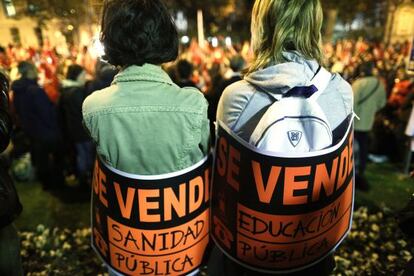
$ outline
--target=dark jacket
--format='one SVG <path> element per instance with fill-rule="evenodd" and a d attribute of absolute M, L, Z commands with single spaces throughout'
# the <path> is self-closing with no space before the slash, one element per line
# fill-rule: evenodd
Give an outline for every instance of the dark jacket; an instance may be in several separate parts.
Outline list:
<path fill-rule="evenodd" d="M 82 104 L 86 97 L 86 88 L 74 85 L 64 85 L 61 90 L 61 94 L 60 99 L 58 105 L 59 115 L 64 136 L 74 143 L 79 143 L 84 142 L 90 140 L 89 136 L 85 130 L 82 123 Z"/>
<path fill-rule="evenodd" d="M 189 80 L 179 80 L 181 81 L 177 81 L 176 84 L 181 88 L 188 87 L 192 87 L 197 88 L 196 84 L 193 81 Z"/>
<path fill-rule="evenodd" d="M 4 164 L 0 163 L 0 228 L 3 228 L 13 222 L 22 211 L 22 206 L 19 200 L 18 195 L 13 182 Z M 3 152 L 7 147 L 9 143 L 12 126 L 11 120 L 8 111 L 8 90 L 6 78 L 0 73 L 0 152 Z"/>
<path fill-rule="evenodd" d="M 243 80 L 242 79 L 241 75 L 235 74 L 228 79 L 224 79 L 219 82 L 218 87 L 213 87 L 207 97 L 209 104 L 208 114 L 210 122 L 214 122 L 216 121 L 216 117 L 218 104 L 222 94 L 225 89 L 226 88 L 232 84 L 241 80 Z"/>
<path fill-rule="evenodd" d="M 45 141 L 53 141 L 59 138 L 59 133 L 58 129 L 56 108 L 47 96 L 45 91 L 39 86 L 35 80 L 32 80 L 23 78 L 18 80 L 13 83 L 12 88 L 14 92 L 14 105 L 18 121 L 20 124 L 23 130 L 30 138 Z"/>
<path fill-rule="evenodd" d="M 109 66 L 105 66 L 99 70 L 95 79 L 87 84 L 86 91 L 87 89 L 87 96 L 88 96 L 94 92 L 109 87 L 114 79 L 115 75 L 119 72 L 117 70 Z"/>

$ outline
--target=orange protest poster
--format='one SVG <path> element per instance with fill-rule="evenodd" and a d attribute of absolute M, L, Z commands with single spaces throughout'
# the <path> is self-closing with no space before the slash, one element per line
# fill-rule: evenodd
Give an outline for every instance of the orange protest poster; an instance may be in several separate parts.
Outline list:
<path fill-rule="evenodd" d="M 210 214 L 209 205 L 209 182 L 211 170 L 211 158 L 207 157 L 196 165 L 180 172 L 156 176 L 141 176 L 126 174 L 110 167 L 98 159 L 95 164 L 92 199 L 92 246 L 105 263 L 116 271 L 125 275 L 184 275 L 197 272 L 202 262 L 205 251 L 209 242 L 209 218 Z"/>
<path fill-rule="evenodd" d="M 292 272 L 301 270 L 314 264 L 323 259 L 334 250 L 346 236 L 351 226 L 354 192 L 353 133 L 352 123 L 349 125 L 346 136 L 336 145 L 322 151 L 299 154 L 279 154 L 260 151 L 239 138 L 219 122 L 213 177 L 211 213 L 212 237 L 218 247 L 230 258 L 241 265 L 259 272 Z"/>

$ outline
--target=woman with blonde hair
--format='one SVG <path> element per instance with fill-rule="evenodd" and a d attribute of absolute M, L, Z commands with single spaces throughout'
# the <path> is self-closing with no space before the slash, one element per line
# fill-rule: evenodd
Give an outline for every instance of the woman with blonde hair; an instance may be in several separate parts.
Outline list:
<path fill-rule="evenodd" d="M 323 58 L 321 43 L 321 29 L 323 18 L 322 8 L 319 0 L 256 0 L 253 8 L 251 29 L 254 58 L 243 80 L 229 86 L 224 92 L 218 106 L 217 121 L 224 125 L 236 135 L 252 145 L 251 138 L 262 117 L 273 104 L 284 97 L 299 97 L 308 98 L 315 92 L 312 86 L 315 77 L 322 68 Z M 326 116 L 329 125 L 332 132 L 332 140 L 330 146 L 338 143 L 345 135 L 352 117 L 353 96 L 351 86 L 337 74 L 328 74 L 326 87 L 318 97 L 317 102 Z M 215 251 L 211 260 L 210 270 L 212 275 L 257 275 L 261 273 L 242 267 L 222 254 Z M 317 263 L 303 270 L 288 275 L 328 275 L 334 269 L 335 263 L 332 254 Z M 323 148 L 309 147 L 309 151 L 319 150 Z M 270 147 L 261 149 L 271 151 Z"/>

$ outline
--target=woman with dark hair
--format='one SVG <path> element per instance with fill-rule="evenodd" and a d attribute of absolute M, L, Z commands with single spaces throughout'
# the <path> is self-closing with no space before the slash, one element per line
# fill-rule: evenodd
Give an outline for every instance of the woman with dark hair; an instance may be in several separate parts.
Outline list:
<path fill-rule="evenodd" d="M 178 53 L 178 34 L 171 17 L 161 0 L 110 0 L 105 3 L 102 20 L 101 39 L 105 49 L 105 57 L 109 63 L 120 69 L 111 86 L 90 95 L 83 104 L 83 113 L 84 123 L 97 147 L 97 156 L 109 166 L 124 173 L 143 176 L 151 176 L 171 173 L 186 169 L 204 159 L 209 151 L 209 122 L 207 118 L 207 103 L 202 94 L 196 88 L 179 88 L 159 65 L 176 60 Z M 158 203 L 151 202 L 151 207 Z"/>
<path fill-rule="evenodd" d="M 261 151 L 274 154 L 287 154 L 293 152 L 300 154 L 321 150 L 335 145 L 345 136 L 348 129 L 353 107 L 352 92 L 350 85 L 337 74 L 332 75 L 322 68 L 323 58 L 321 43 L 322 9 L 319 0 L 256 0 L 253 8 L 251 29 L 254 58 L 243 80 L 235 83 L 226 88 L 218 105 L 217 122 L 224 126 L 240 140 Z M 234 255 L 230 258 L 215 249 L 211 260 L 210 275 L 262 275 L 262 271 L 267 272 L 272 266 L 290 275 L 329 275 L 335 267 L 333 255 L 328 253 L 306 266 L 297 267 L 292 260 L 289 267 L 285 262 L 282 267 L 280 260 L 290 254 L 285 247 L 281 246 L 273 250 L 274 245 L 260 247 L 257 254 L 255 245 L 254 251 L 261 259 L 264 251 L 270 255 L 275 254 L 274 262 L 266 259 L 266 266 L 261 263 L 249 266 L 236 263 Z M 261 119 L 271 112 L 277 112 L 276 107 L 285 112 L 289 112 L 289 107 L 278 106 L 277 103 L 283 99 L 285 103 L 297 103 L 301 100 L 305 101 L 312 97 L 327 119 L 330 141 L 317 141 L 314 137 L 322 137 L 316 133 L 312 138 L 311 133 L 296 131 L 301 136 L 289 134 L 293 131 L 276 133 L 270 131 L 275 124 L 283 121 L 287 127 L 299 125 L 297 118 L 316 118 L 314 117 L 291 117 L 284 113 L 285 117 L 265 128 L 258 128 L 268 121 Z M 319 89 L 314 79 L 319 79 L 319 72 L 325 72 L 326 89 Z M 304 214 L 309 212 L 309 206 L 303 205 L 302 210 Z M 263 130 L 262 136 L 255 136 L 257 130 Z M 249 184 L 240 179 L 240 187 Z M 267 139 L 269 134 L 275 134 L 271 139 Z M 258 137 L 267 138 L 263 140 L 257 140 Z M 285 219 L 281 215 L 280 224 Z M 288 143 L 277 143 L 284 140 Z M 304 130 L 307 123 L 303 122 Z M 262 243 L 257 243 L 257 249 Z M 280 183 L 286 185 L 291 183 Z"/>

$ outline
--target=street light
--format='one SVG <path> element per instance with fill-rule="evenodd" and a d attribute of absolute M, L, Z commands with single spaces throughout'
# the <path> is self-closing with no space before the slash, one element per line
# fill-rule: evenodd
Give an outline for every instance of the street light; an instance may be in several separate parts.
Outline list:
<path fill-rule="evenodd" d="M 181 41 L 184 45 L 185 44 L 189 43 L 190 39 L 188 36 L 182 36 Z"/>
<path fill-rule="evenodd" d="M 230 47 L 232 45 L 232 41 L 231 37 L 226 37 L 225 39 L 225 43 L 227 47 Z"/>
<path fill-rule="evenodd" d="M 218 39 L 215 37 L 213 37 L 212 40 L 212 45 L 214 48 L 218 47 Z"/>

